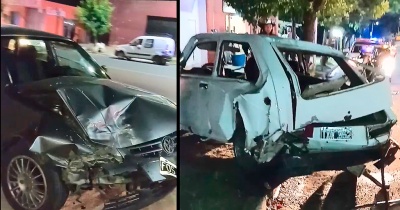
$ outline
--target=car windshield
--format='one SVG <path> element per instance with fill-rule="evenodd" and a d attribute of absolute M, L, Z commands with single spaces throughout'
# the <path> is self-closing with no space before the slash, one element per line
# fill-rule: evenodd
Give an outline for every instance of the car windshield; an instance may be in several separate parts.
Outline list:
<path fill-rule="evenodd" d="M 1 43 L 2 43 L 2 59 L 8 67 L 13 81 L 18 84 L 25 83 L 47 79 L 55 77 L 70 76 L 76 76 L 102 78 L 107 78 L 106 74 L 100 66 L 91 58 L 89 54 L 78 45 L 72 42 L 58 40 L 34 39 L 2 37 Z"/>

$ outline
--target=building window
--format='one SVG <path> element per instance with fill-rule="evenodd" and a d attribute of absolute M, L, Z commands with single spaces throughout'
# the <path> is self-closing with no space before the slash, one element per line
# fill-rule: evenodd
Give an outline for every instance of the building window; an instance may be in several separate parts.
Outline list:
<path fill-rule="evenodd" d="M 18 12 L 12 11 L 11 14 L 11 19 L 10 23 L 13 25 L 18 25 L 19 27 L 20 18 L 20 14 Z"/>

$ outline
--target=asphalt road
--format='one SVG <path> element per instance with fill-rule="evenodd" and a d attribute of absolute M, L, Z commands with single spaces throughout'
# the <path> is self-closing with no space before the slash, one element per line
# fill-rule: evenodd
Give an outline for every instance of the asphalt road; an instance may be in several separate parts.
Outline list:
<path fill-rule="evenodd" d="M 159 66 L 145 61 L 134 61 L 120 60 L 103 55 L 92 55 L 100 65 L 106 65 L 110 76 L 114 80 L 121 82 L 147 90 L 154 93 L 162 95 L 177 103 L 177 72 L 176 65 Z M 147 210 L 162 209 L 168 210 L 176 209 L 176 190 L 160 201 L 146 208 Z M 12 210 L 5 199 L 2 190 L 1 193 L 1 210 Z"/>
<path fill-rule="evenodd" d="M 162 66 L 153 64 L 145 61 L 141 61 L 135 60 L 136 61 L 121 60 L 114 58 L 102 55 L 92 55 L 98 63 L 107 67 L 108 73 L 112 79 L 118 81 L 144 89 L 164 96 L 176 102 L 177 102 L 177 65 L 172 65 Z"/>

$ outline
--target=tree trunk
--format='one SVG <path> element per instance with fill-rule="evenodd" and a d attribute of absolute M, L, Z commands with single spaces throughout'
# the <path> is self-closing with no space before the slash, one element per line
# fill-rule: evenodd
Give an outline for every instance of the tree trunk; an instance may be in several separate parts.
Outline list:
<path fill-rule="evenodd" d="M 93 39 L 94 37 L 94 43 L 96 44 L 98 42 L 98 38 L 97 35 L 94 35 Z"/>
<path fill-rule="evenodd" d="M 296 29 L 296 23 L 294 18 L 292 18 L 292 38 L 296 40 L 297 36 Z"/>
<path fill-rule="evenodd" d="M 322 45 L 326 45 L 327 41 L 327 30 L 324 28 L 323 34 L 323 38 Z"/>
<path fill-rule="evenodd" d="M 314 42 L 315 38 L 315 23 L 317 16 L 316 18 L 316 13 L 311 11 L 306 11 L 304 15 L 303 22 L 304 39 L 305 41 Z"/>

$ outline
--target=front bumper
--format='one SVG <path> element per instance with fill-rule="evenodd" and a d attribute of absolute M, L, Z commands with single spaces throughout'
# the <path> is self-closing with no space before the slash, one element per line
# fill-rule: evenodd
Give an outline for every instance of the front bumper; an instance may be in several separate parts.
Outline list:
<path fill-rule="evenodd" d="M 160 158 L 141 164 L 140 167 L 147 176 L 151 181 L 152 182 L 158 182 L 177 178 L 177 171 L 176 156 L 172 157 L 163 157 L 161 156 Z"/>
<path fill-rule="evenodd" d="M 153 182 L 158 182 L 177 178 L 177 153 L 176 148 L 177 142 L 176 132 L 171 134 L 160 138 L 127 148 L 119 149 L 122 154 L 124 154 L 124 160 L 122 164 L 117 168 L 123 169 L 118 171 L 118 173 L 125 171 L 138 171 L 143 173 Z M 164 142 L 168 140 L 168 143 Z"/>

